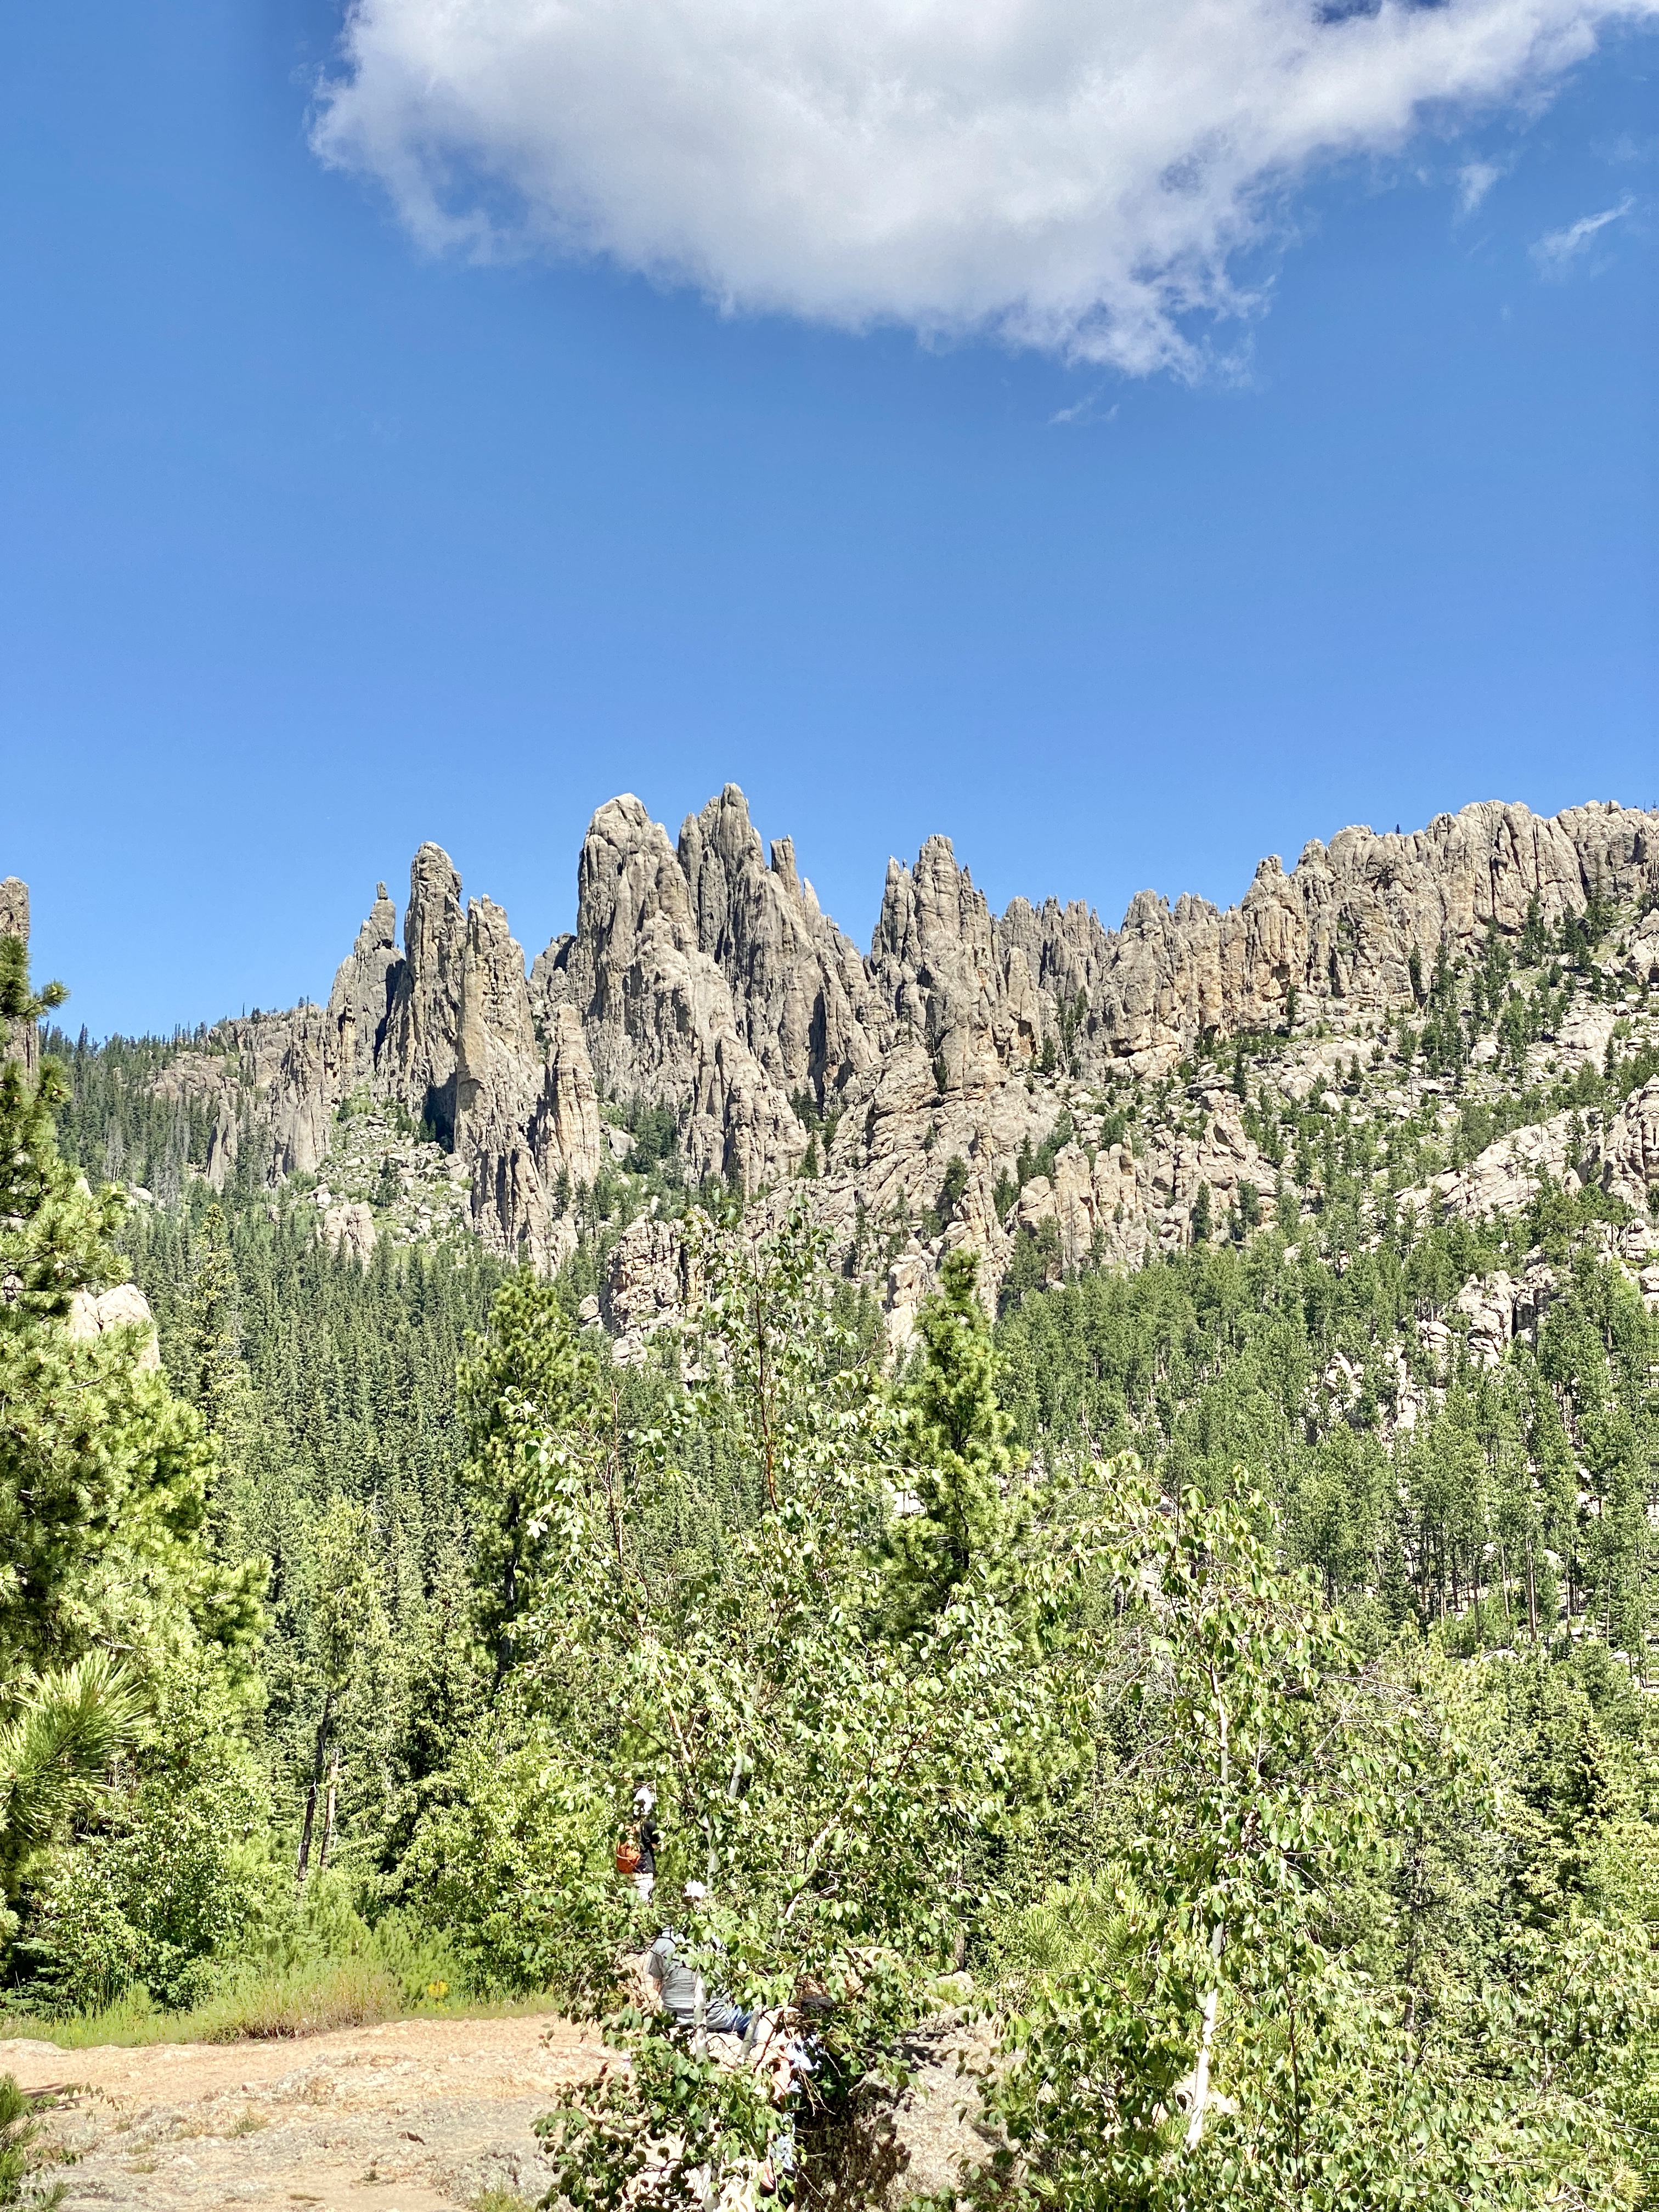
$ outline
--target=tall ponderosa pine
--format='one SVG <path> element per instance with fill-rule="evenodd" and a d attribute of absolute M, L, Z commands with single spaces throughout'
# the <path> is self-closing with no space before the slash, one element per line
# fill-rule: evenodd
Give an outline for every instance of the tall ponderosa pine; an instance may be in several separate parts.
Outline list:
<path fill-rule="evenodd" d="M 215 1565 L 204 1545 L 204 1504 L 213 1452 L 197 1413 L 173 1398 L 162 1375 L 141 1368 L 132 1330 L 76 1339 L 68 1328 L 75 1295 L 118 1282 L 128 1272 L 113 1243 L 123 1208 L 108 1189 L 95 1194 L 58 1152 L 54 1119 L 67 1090 L 59 1067 L 48 1059 L 33 1076 L 19 1052 L 0 1066 L 0 1946 L 17 1936 L 15 1907 L 64 1856 L 63 1847 L 112 1802 L 100 1789 L 116 1751 L 145 1751 L 158 1684 L 194 1655 L 228 1679 L 242 1670 L 257 1626 L 259 1569 Z M 21 943 L 0 939 L 0 1018 L 30 1023 L 61 991 L 31 995 Z"/>
<path fill-rule="evenodd" d="M 122 1281 L 129 1271 L 112 1243 L 123 1209 L 115 1194 L 92 1191 L 58 1151 L 53 1117 L 66 1092 L 61 1071 L 48 1059 L 33 1081 L 17 1059 L 0 1067 L 0 1684 L 21 1668 L 64 1665 L 100 1643 L 154 1659 L 193 1634 L 244 1646 L 253 1631 L 257 1571 L 211 1566 L 201 1543 L 212 1450 L 196 1413 L 173 1399 L 162 1376 L 137 1367 L 133 1343 L 119 1334 L 76 1342 L 65 1327 L 76 1291 Z M 4 1008 L 9 1020 L 32 1019 L 50 994 L 32 998 L 18 940 L 0 938 Z"/>
<path fill-rule="evenodd" d="M 526 1270 L 507 1280 L 497 1293 L 483 1337 L 472 1339 L 458 1372 L 459 1407 L 467 1443 L 463 1480 L 471 1504 L 482 1629 L 495 1647 L 498 1680 L 513 1662 L 519 1618 L 532 1598 L 529 1584 L 533 1548 L 528 1510 L 544 1487 L 549 1442 L 591 1428 L 601 1418 L 600 1370 L 596 1355 L 582 1344 L 556 1291 Z"/>
<path fill-rule="evenodd" d="M 314 1863 L 318 1872 L 326 1868 L 334 1847 L 341 1777 L 343 1710 L 370 1661 L 387 1640 L 370 1516 L 362 1505 L 337 1498 L 310 1535 L 308 1581 L 310 1656 L 319 1698 L 311 1779 L 305 1802 L 296 1869 L 296 1882 L 302 1887 Z"/>
<path fill-rule="evenodd" d="M 977 1257 L 963 1247 L 947 1254 L 940 1270 L 939 1290 L 922 1305 L 915 1324 L 923 1354 L 902 1385 L 907 1484 L 917 1509 L 896 1521 L 890 1539 L 895 1595 L 902 1618 L 918 1623 L 935 1613 L 967 1580 L 975 1564 L 994 1564 L 1005 1541 L 1006 1515 L 1004 1490 L 1014 1461 L 1009 1446 L 1014 1424 L 999 1404 L 996 1389 L 999 1358 L 977 1291 Z"/>

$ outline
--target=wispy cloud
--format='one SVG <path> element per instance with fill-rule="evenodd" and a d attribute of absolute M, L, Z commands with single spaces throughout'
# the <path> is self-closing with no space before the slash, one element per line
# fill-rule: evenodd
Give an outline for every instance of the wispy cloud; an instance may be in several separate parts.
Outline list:
<path fill-rule="evenodd" d="M 1563 276 L 1598 234 L 1628 214 L 1634 204 L 1632 195 L 1626 195 L 1618 205 L 1578 219 L 1568 227 L 1545 234 L 1530 248 L 1532 257 L 1544 275 Z"/>
<path fill-rule="evenodd" d="M 1466 216 L 1477 210 L 1503 173 L 1498 166 L 1489 161 L 1477 161 L 1466 165 L 1458 172 L 1460 211 Z"/>
<path fill-rule="evenodd" d="M 597 255 L 658 280 L 692 284 L 726 310 L 782 312 L 854 330 L 893 321 L 935 337 L 979 333 L 1134 373 L 1207 366 L 1204 324 L 1260 307 L 1237 278 L 1240 252 L 1287 235 L 1291 194 L 1321 162 L 1403 152 L 1420 120 L 1518 99 L 1533 106 L 1613 21 L 1659 21 L 1659 0 L 351 0 L 339 78 L 321 88 L 313 143 L 325 160 L 378 176 L 412 230 L 433 249 Z M 1471 206 L 1491 183 L 1476 161 L 1464 173 Z"/>
<path fill-rule="evenodd" d="M 1102 416 L 1094 412 L 1102 391 L 1097 387 L 1073 404 L 1056 410 L 1048 419 L 1048 427 L 1081 424 L 1091 421 L 1110 422 L 1117 416 L 1120 406 L 1115 403 Z"/>

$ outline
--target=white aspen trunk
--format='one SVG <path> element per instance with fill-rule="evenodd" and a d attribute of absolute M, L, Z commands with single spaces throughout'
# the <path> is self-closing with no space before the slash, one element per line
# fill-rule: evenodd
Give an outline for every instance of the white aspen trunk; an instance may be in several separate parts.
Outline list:
<path fill-rule="evenodd" d="M 1185 2139 L 1185 2148 L 1191 2153 L 1200 2142 L 1209 2097 L 1211 2064 L 1219 1996 L 1218 1987 L 1212 1987 L 1205 1997 L 1201 2013 L 1201 2026 L 1197 2057 L 1192 2078 L 1192 2106 Z M 1224 1928 L 1218 1923 L 1212 1936 L 1211 1948 L 1212 1960 L 1218 1964 L 1224 1941 Z"/>
<path fill-rule="evenodd" d="M 331 1751 L 325 1814 L 325 1820 L 319 1860 L 319 1871 L 325 1869 L 328 1863 L 335 1835 L 339 1766 L 339 1749 L 337 1742 Z"/>
<path fill-rule="evenodd" d="M 1203 2000 L 1198 2049 L 1192 2077 L 1192 2103 L 1184 2145 L 1189 2153 L 1200 2142 L 1210 2092 L 1211 2065 L 1219 1999 L 1218 1977 Z M 1225 1705 L 1219 1695 L 1219 1687 L 1212 1674 L 1212 1686 L 1216 1690 L 1219 1740 L 1219 1778 L 1224 1794 L 1231 1779 L 1229 1724 Z M 1224 1923 L 1218 1921 L 1212 1931 L 1210 1948 L 1212 1964 L 1218 1968 L 1225 1941 Z"/>

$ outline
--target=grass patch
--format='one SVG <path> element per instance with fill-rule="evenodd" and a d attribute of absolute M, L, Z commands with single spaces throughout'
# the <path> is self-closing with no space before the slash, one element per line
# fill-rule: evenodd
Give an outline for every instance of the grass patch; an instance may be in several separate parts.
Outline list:
<path fill-rule="evenodd" d="M 284 1967 L 245 1968 L 216 1994 L 189 2011 L 168 2012 L 157 2008 L 142 1990 L 100 2011 L 61 2018 L 9 2014 L 3 2024 L 5 2034 L 49 2041 L 67 2051 L 104 2045 L 141 2046 L 164 2044 L 219 2044 L 246 2039 L 289 2039 L 410 2018 L 512 2017 L 558 2009 L 556 1999 L 541 1993 L 509 2002 L 471 2001 L 441 1981 L 428 1985 L 444 1994 L 411 1993 L 406 1978 L 372 1958 L 351 1958 L 301 1961 Z"/>
<path fill-rule="evenodd" d="M 11 2033 L 36 2036 L 67 2049 L 112 2045 L 136 2046 L 164 2043 L 225 2043 L 240 2039 L 295 2037 L 378 2022 L 428 2008 L 410 2005 L 399 1978 L 381 1965 L 361 1959 L 305 1962 L 279 1969 L 244 1970 L 210 1997 L 185 2012 L 160 2010 L 142 1990 L 96 2012 L 57 2019 L 21 2019 L 6 2024 Z"/>
<path fill-rule="evenodd" d="M 543 1995 L 497 2005 L 450 1996 L 412 1997 L 404 1979 L 372 1959 L 313 1960 L 282 1969 L 248 1971 L 187 2013 L 161 2012 L 141 1990 L 99 2013 L 75 2013 L 63 2021 L 12 2014 L 3 2021 L 6 2035 L 27 2035 L 68 2051 L 88 2051 L 94 2044 L 227 2044 L 294 2035 L 322 2035 L 331 2028 L 367 2028 L 386 2020 L 503 2020 L 558 2008 L 554 1999 Z"/>

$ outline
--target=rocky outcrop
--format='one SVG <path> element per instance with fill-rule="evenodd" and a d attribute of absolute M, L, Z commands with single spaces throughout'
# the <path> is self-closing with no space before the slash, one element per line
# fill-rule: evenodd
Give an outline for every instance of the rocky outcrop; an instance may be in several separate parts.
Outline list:
<path fill-rule="evenodd" d="M 1044 1035 L 1054 1028 L 1053 1004 L 1044 1005 L 1034 987 L 1025 952 L 1018 943 L 1001 943 L 983 896 L 957 863 L 950 839 L 935 836 L 925 842 L 914 871 L 890 860 L 882 909 L 872 946 L 869 971 L 880 1011 L 878 1036 L 884 1052 L 908 1041 L 921 1046 L 934 1065 L 941 1090 L 982 1094 L 997 1085 L 1009 1071 L 1023 1072 L 1037 1059 Z"/>
<path fill-rule="evenodd" d="M 398 947 L 396 910 L 383 883 L 378 885 L 375 903 L 361 927 L 353 951 L 337 970 L 326 1011 L 334 1030 L 334 1054 L 340 1085 L 348 1091 L 359 1084 L 372 1084 L 380 1062 L 394 993 L 404 963 Z"/>
<path fill-rule="evenodd" d="M 473 1221 L 486 1242 L 509 1256 L 523 1250 L 536 1266 L 546 1264 L 549 1196 L 532 1142 L 531 1125 L 542 1086 L 523 953 L 509 932 L 504 911 L 484 897 L 472 902 L 466 912 L 453 1027 L 453 1141 L 455 1155 L 471 1168 Z"/>
<path fill-rule="evenodd" d="M 1172 910 L 1153 892 L 1138 894 L 1117 936 L 1091 931 L 1075 909 L 1011 908 L 1006 927 L 1024 946 L 1037 976 L 1074 975 L 1089 999 L 1078 1046 L 1086 1066 L 1164 1064 L 1204 1030 L 1274 1028 L 1284 1021 L 1292 989 L 1304 1006 L 1325 998 L 1379 1012 L 1412 1002 L 1411 956 L 1426 970 L 1442 945 L 1455 955 L 1477 949 L 1491 928 L 1510 941 L 1520 937 L 1534 901 L 1539 919 L 1552 930 L 1598 890 L 1608 899 L 1632 900 L 1659 890 L 1659 815 L 1598 803 L 1543 820 L 1519 805 L 1485 801 L 1407 835 L 1346 829 L 1328 845 L 1310 842 L 1288 876 L 1276 856 L 1262 860 L 1242 902 L 1223 913 L 1202 900 L 1184 896 Z"/>
<path fill-rule="evenodd" d="M 422 843 L 411 864 L 410 898 L 405 914 L 403 958 L 393 972 L 383 1048 L 375 1065 L 378 1080 L 416 1119 L 427 1121 L 447 1143 L 453 1138 L 455 1110 L 454 1085 L 467 926 L 461 907 L 461 878 L 441 846 Z"/>
<path fill-rule="evenodd" d="M 615 1340 L 616 1355 L 624 1362 L 640 1356 L 650 1335 L 684 1311 L 687 1289 L 687 1252 L 677 1223 L 648 1218 L 631 1224 L 611 1250 L 605 1289 L 599 1303 L 599 1315 Z"/>
<path fill-rule="evenodd" d="M 1467 1322 L 1468 1355 L 1475 1365 L 1490 1369 L 1500 1364 L 1511 1342 L 1522 1336 L 1535 1339 L 1535 1333 L 1556 1293 L 1556 1274 L 1540 1257 L 1533 1258 L 1518 1280 L 1503 1270 L 1467 1282 L 1454 1300 L 1451 1311 Z"/>
<path fill-rule="evenodd" d="M 1626 1102 L 1620 1111 L 1612 1118 L 1601 1145 L 1602 1182 L 1612 1194 L 1639 1211 L 1651 1207 L 1659 1191 L 1659 1078 L 1656 1078 Z"/>
<path fill-rule="evenodd" d="M 678 848 L 700 947 L 714 960 L 730 985 L 737 1029 L 768 1077 L 788 1091 L 807 1091 L 819 1105 L 872 1064 L 877 1051 L 872 1028 L 872 995 L 865 964 L 855 946 L 821 912 L 811 884 L 799 877 L 791 839 L 775 840 L 768 863 L 741 790 L 728 784 L 718 798 L 683 823 Z"/>
<path fill-rule="evenodd" d="M 323 1213 L 323 1235 L 331 1249 L 337 1254 L 343 1252 L 365 1265 L 371 1260 L 377 1240 L 377 1231 L 371 1206 L 362 1201 L 340 1203 L 328 1207 Z"/>
<path fill-rule="evenodd" d="M 1646 1210 L 1659 1183 L 1659 1078 L 1655 1078 L 1606 1119 L 1574 1110 L 1522 1127 L 1488 1146 L 1466 1166 L 1444 1171 L 1428 1184 L 1401 1193 L 1398 1204 L 1423 1218 L 1442 1213 L 1473 1219 L 1523 1212 L 1547 1180 L 1574 1193 L 1594 1182 L 1639 1213 Z"/>
<path fill-rule="evenodd" d="M 133 1365 L 141 1371 L 158 1370 L 161 1363 L 153 1313 L 143 1291 L 133 1283 L 124 1283 L 100 1293 L 84 1289 L 73 1293 L 68 1321 L 69 1335 L 76 1341 L 89 1341 L 125 1331 L 132 1331 Z"/>
<path fill-rule="evenodd" d="M 0 881 L 0 935 L 21 940 L 27 952 L 30 933 L 29 896 L 27 885 L 19 878 L 9 877 Z M 32 1079 L 39 1070 L 39 1031 L 34 1021 L 0 1021 L 0 1060 L 21 1062 L 26 1075 Z"/>
<path fill-rule="evenodd" d="M 557 1006 L 568 1005 L 577 1012 L 597 1080 L 606 1096 L 675 1108 L 684 1154 L 695 1176 L 719 1173 L 747 1194 L 793 1172 L 805 1152 L 806 1134 L 782 1086 L 769 1074 L 739 1030 L 730 981 L 714 957 L 702 947 L 686 874 L 666 833 L 629 794 L 599 809 L 584 842 L 578 877 L 578 928 L 538 959 L 531 981 L 546 1029 Z"/>
<path fill-rule="evenodd" d="M 1626 980 L 1641 988 L 1659 985 L 1659 904 L 1640 918 L 1636 927 L 1630 932 L 1620 946 L 1620 961 Z"/>
<path fill-rule="evenodd" d="M 1294 1008 L 1334 1015 L 1336 1054 L 1352 1052 L 1348 1019 L 1410 1006 L 1439 949 L 1472 953 L 1492 931 L 1514 940 L 1534 916 L 1552 930 L 1598 892 L 1635 910 L 1610 957 L 1636 986 L 1658 975 L 1659 816 L 1597 804 L 1544 821 L 1517 805 L 1479 804 L 1407 836 L 1353 829 L 1307 847 L 1292 871 L 1266 859 L 1237 907 L 1139 893 L 1115 932 L 1084 905 L 1014 901 L 997 917 L 945 836 L 928 838 L 912 866 L 893 860 L 867 958 L 822 911 L 787 836 L 764 846 L 734 785 L 683 823 L 677 846 L 636 797 L 617 797 L 595 813 L 579 856 L 576 928 L 546 948 L 528 973 L 501 908 L 464 892 L 448 854 L 429 843 L 415 854 L 402 936 L 383 884 L 323 1006 L 229 1022 L 168 1065 L 161 1085 L 211 1106 L 210 1180 L 249 1165 L 272 1177 L 320 1170 L 344 1111 L 424 1125 L 451 1152 L 475 1231 L 501 1253 L 550 1268 L 574 1246 L 576 1198 L 630 1147 L 619 1109 L 669 1109 L 688 1176 L 714 1175 L 776 1212 L 806 1173 L 811 1206 L 845 1263 L 884 1287 L 898 1335 L 952 1241 L 983 1251 L 992 1285 L 1024 1234 L 1066 1267 L 1094 1256 L 1128 1263 L 1191 1238 L 1201 1191 L 1218 1228 L 1241 1207 L 1269 1214 L 1274 1181 L 1227 1093 L 1200 1094 L 1132 1150 L 1106 1136 L 1103 1107 L 1063 1131 L 1059 1076 L 1166 1075 L 1202 1036 L 1285 1027 Z M 1638 1208 L 1659 1175 L 1659 1133 L 1645 1093 L 1603 1131 L 1560 1120 L 1519 1134 L 1406 1198 L 1425 1211 L 1498 1212 L 1526 1203 L 1542 1176 L 1597 1175 Z M 635 1339 L 673 1271 L 653 1224 L 637 1224 L 605 1291 L 607 1324 Z M 1567 1070 L 1606 1054 L 1616 1015 L 1581 995 L 1550 1047 Z"/>
<path fill-rule="evenodd" d="M 591 1185 L 598 1176 L 603 1155 L 603 1129 L 592 1069 L 580 1021 L 573 1006 L 554 1007 L 548 1025 L 541 1090 L 532 1115 L 530 1130 L 532 1152 L 544 1183 L 550 1190 Z"/>

